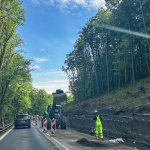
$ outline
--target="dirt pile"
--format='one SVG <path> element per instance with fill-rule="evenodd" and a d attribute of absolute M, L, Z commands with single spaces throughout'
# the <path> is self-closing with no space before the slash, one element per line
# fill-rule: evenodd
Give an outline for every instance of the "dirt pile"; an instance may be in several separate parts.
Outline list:
<path fill-rule="evenodd" d="M 150 105 L 140 105 L 142 106 L 137 106 L 125 108 L 119 108 L 115 107 L 117 108 L 107 107 L 101 108 L 97 108 L 98 112 L 102 115 L 106 114 L 109 115 L 116 115 L 127 116 L 131 116 L 135 114 L 150 114 Z M 91 108 L 92 107 L 87 107 L 84 109 L 83 107 L 79 108 L 80 107 L 76 107 L 72 108 L 72 109 L 62 113 L 64 114 L 62 115 L 67 116 L 72 116 L 77 115 L 79 116 L 86 115 L 84 116 L 89 115 L 93 115 L 93 113 L 95 109 Z"/>
<path fill-rule="evenodd" d="M 91 141 L 86 140 L 88 139 L 83 138 L 81 139 L 76 142 L 82 145 L 82 146 L 91 147 L 107 147 L 105 145 L 97 142 Z"/>

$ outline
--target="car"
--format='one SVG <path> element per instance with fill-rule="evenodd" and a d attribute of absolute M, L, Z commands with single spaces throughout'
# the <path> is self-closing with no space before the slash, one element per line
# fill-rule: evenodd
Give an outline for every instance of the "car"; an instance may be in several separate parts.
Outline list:
<path fill-rule="evenodd" d="M 25 114 L 21 115 L 17 115 L 17 117 L 15 119 L 15 127 L 17 130 L 18 126 L 28 126 L 28 128 L 31 128 L 31 120 L 29 115 L 28 114 Z"/>

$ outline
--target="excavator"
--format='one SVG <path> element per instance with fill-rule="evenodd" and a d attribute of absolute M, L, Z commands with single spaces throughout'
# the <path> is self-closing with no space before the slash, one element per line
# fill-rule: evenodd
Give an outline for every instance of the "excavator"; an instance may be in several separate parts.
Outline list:
<path fill-rule="evenodd" d="M 64 91 L 60 89 L 57 89 L 55 93 L 52 93 L 53 97 L 53 105 L 48 105 L 47 111 L 45 111 L 43 116 L 42 123 L 42 128 L 43 126 L 43 121 L 46 117 L 47 121 L 47 128 L 50 129 L 51 127 L 51 121 L 53 118 L 56 119 L 56 128 L 60 127 L 62 129 L 66 129 L 66 117 L 62 116 L 62 106 L 59 104 L 62 102 L 67 101 L 67 97 L 65 92 L 64 94 Z"/>

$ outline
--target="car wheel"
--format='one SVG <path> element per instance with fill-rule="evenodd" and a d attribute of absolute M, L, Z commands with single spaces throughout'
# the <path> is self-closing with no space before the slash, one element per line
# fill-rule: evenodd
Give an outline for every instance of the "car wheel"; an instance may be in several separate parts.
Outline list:
<path fill-rule="evenodd" d="M 19 128 L 17 127 L 19 126 L 15 125 L 15 129 Z"/>

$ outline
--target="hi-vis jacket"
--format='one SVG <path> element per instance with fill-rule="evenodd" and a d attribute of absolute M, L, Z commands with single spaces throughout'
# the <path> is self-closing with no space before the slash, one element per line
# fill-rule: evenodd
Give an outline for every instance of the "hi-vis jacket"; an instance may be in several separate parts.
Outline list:
<path fill-rule="evenodd" d="M 102 119 L 103 120 L 101 116 L 99 115 L 98 115 L 94 117 L 95 123 L 102 123 Z"/>

